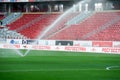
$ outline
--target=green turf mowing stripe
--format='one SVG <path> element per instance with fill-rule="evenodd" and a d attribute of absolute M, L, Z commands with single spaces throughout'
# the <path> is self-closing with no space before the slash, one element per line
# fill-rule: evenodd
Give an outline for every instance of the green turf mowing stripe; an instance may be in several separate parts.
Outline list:
<path fill-rule="evenodd" d="M 23 57 L 21 57 L 17 55 L 12 51 L 10 50 L 0 50 L 0 59 L 0 80 L 120 80 L 120 67 L 111 67 L 114 66 L 120 66 L 120 55 L 113 54 L 109 54 L 87 53 L 75 52 L 51 51 L 37 51 L 33 50 L 29 52 L 29 54 Z M 109 70 L 105 69 L 110 66 Z M 2 54 L 1 52 L 2 51 Z"/>

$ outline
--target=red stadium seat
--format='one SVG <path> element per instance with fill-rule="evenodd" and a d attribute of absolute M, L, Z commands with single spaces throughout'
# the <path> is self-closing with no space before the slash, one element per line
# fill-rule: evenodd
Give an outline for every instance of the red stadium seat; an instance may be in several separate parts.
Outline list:
<path fill-rule="evenodd" d="M 80 23 L 76 25 L 72 25 L 69 27 L 60 31 L 61 32 L 56 33 L 48 38 L 48 39 L 67 40 L 120 40 L 120 35 L 118 34 L 120 31 L 119 31 L 120 29 L 115 29 L 111 29 L 112 27 L 109 28 L 97 34 L 92 36 L 92 37 L 90 36 L 89 38 L 83 39 L 83 35 L 84 36 L 89 33 L 104 25 L 104 24 L 108 22 L 119 15 L 120 15 L 120 13 L 116 12 L 100 12 L 96 13 L 82 22 L 80 22 Z M 117 26 L 116 28 L 118 27 L 120 28 L 120 26 L 118 23 L 116 24 Z M 112 36 L 111 34 L 112 32 Z M 114 27 L 115 28 L 115 25 Z"/>

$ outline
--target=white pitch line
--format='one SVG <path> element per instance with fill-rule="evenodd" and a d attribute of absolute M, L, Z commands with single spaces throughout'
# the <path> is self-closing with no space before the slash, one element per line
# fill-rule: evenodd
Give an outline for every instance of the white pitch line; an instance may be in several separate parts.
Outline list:
<path fill-rule="evenodd" d="M 96 70 L 96 71 L 103 70 L 111 70 L 111 68 L 116 68 L 120 67 L 120 66 L 108 66 L 110 67 L 106 67 L 105 69 L 40 69 L 36 70 L 38 69 L 35 70 L 35 69 L 21 70 L 16 70 L 18 69 L 14 70 L 0 70 L 0 72 L 33 72 L 46 71 L 52 71 L 50 72 L 55 71 L 84 71 L 91 70 L 95 71 Z M 113 69 L 116 70 L 120 70 L 120 69 Z"/>
<path fill-rule="evenodd" d="M 120 66 L 110 66 L 105 68 L 107 69 L 105 70 L 109 70 L 113 68 L 117 68 L 120 67 Z"/>
<path fill-rule="evenodd" d="M 104 69 L 42 69 L 36 70 L 32 69 L 34 70 L 0 70 L 0 72 L 33 72 L 46 71 L 80 71 L 83 70 L 81 71 L 94 70 L 106 70 Z"/>

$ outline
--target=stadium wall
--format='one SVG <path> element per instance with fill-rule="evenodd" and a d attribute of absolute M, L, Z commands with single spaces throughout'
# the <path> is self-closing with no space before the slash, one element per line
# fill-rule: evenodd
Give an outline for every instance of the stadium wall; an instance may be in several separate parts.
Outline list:
<path fill-rule="evenodd" d="M 103 53 L 109 53 L 116 54 L 120 54 L 120 42 L 114 41 L 65 41 L 49 40 L 28 40 L 16 39 L 12 40 L 14 39 L 8 39 L 5 44 L 0 44 L 0 48 L 5 49 L 22 49 L 37 50 L 44 50 L 59 51 L 66 51 L 81 52 L 88 52 Z M 59 46 L 58 44 L 59 41 Z"/>

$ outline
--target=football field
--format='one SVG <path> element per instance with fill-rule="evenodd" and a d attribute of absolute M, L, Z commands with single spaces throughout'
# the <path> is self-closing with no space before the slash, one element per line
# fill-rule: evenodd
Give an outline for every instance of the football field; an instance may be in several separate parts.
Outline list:
<path fill-rule="evenodd" d="M 41 51 L 33 50 L 29 52 L 26 56 L 22 57 L 17 54 L 14 50 L 10 50 L 0 49 L 0 80 L 120 80 L 120 55 L 116 54 L 108 54 L 94 53 L 90 53 L 72 52 L 54 51 Z M 24 51 L 26 50 L 21 50 L 22 53 L 26 52 Z"/>

